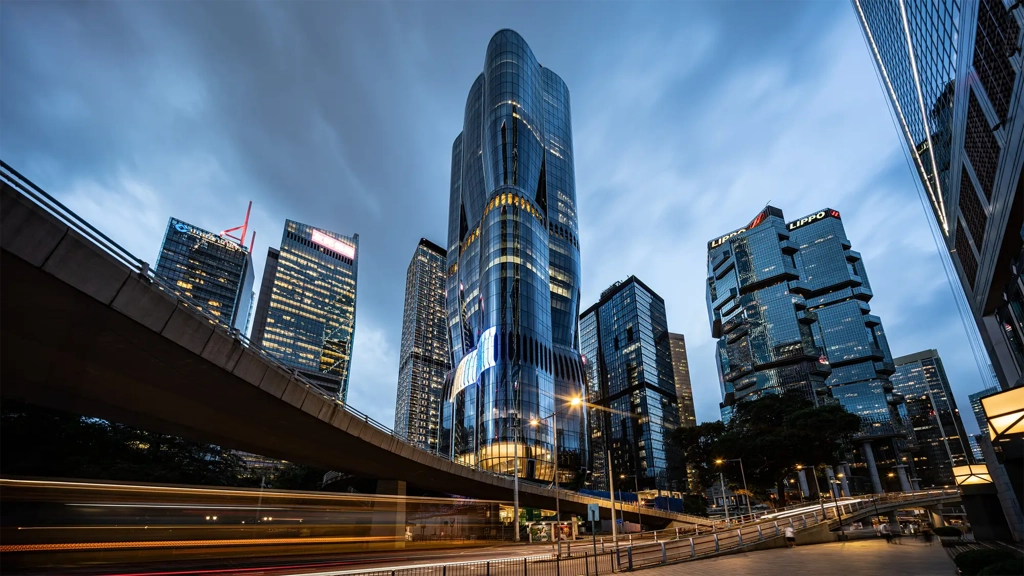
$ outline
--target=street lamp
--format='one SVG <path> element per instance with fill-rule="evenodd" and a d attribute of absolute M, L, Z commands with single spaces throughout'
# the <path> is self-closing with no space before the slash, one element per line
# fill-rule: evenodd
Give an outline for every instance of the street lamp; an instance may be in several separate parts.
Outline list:
<path fill-rule="evenodd" d="M 812 472 L 812 476 L 814 477 L 816 489 L 818 490 L 819 496 L 819 503 L 821 508 L 823 519 L 826 519 L 827 517 L 824 506 L 823 500 L 823 496 L 818 479 L 815 468 L 811 467 Z M 796 466 L 797 470 L 801 470 L 805 467 L 799 464 Z"/>
<path fill-rule="evenodd" d="M 716 459 L 715 463 L 720 466 L 726 462 L 736 461 L 740 463 L 741 472 L 741 476 L 745 493 L 745 498 L 747 503 L 748 513 L 753 519 L 753 515 L 750 502 L 750 493 L 747 487 L 747 484 L 745 480 L 745 474 L 742 461 L 739 457 L 735 459 Z"/>
<path fill-rule="evenodd" d="M 530 421 L 531 428 L 539 425 L 541 421 L 549 418 L 552 420 L 553 436 L 554 483 L 556 504 L 557 553 L 559 558 L 561 557 L 561 550 L 560 505 L 558 475 L 558 437 L 557 418 L 558 408 L 548 416 L 543 418 L 534 417 Z M 581 397 L 573 397 L 568 404 L 572 407 L 580 406 L 582 403 Z"/>

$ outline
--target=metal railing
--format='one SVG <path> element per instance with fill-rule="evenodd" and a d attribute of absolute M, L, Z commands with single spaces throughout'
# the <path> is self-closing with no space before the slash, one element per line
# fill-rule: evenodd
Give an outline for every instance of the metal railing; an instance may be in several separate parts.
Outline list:
<path fill-rule="evenodd" d="M 60 202 L 2 160 L 0 160 L 0 179 L 76 233 L 89 240 L 97 247 L 141 278 L 167 294 L 183 307 L 200 316 L 221 333 L 232 338 L 244 347 L 304 386 L 309 391 L 334 404 L 372 427 L 405 443 L 419 451 L 450 462 L 465 466 L 445 454 L 426 450 L 396 435 L 392 429 L 341 400 L 304 376 L 296 369 L 284 364 L 274 356 L 268 353 L 218 316 L 209 313 L 202 304 L 184 295 L 166 279 L 156 273 L 147 262 L 137 257 Z M 511 481 L 511 476 L 477 468 L 470 468 L 496 478 Z M 706 522 L 703 518 L 684 514 L 672 513 L 678 517 L 694 523 Z M 520 478 L 520 484 L 527 484 L 546 489 L 550 489 L 550 483 L 534 482 Z M 566 495 L 573 494 L 593 500 L 609 502 L 605 499 L 563 491 Z"/>
<path fill-rule="evenodd" d="M 824 515 L 818 510 L 771 520 L 763 520 L 723 529 L 717 529 L 709 534 L 689 536 L 682 529 L 674 531 L 678 534 L 674 538 L 669 530 L 650 533 L 656 540 L 641 542 L 635 540 L 624 546 L 621 540 L 618 547 L 613 548 L 617 570 L 627 570 L 688 560 L 711 555 L 727 550 L 738 548 L 781 536 L 788 525 L 799 531 L 824 523 L 845 521 L 861 512 L 873 510 L 880 506 L 885 507 L 891 504 L 935 502 L 960 495 L 957 489 L 936 490 L 876 495 L 849 502 L 841 501 L 825 509 Z"/>

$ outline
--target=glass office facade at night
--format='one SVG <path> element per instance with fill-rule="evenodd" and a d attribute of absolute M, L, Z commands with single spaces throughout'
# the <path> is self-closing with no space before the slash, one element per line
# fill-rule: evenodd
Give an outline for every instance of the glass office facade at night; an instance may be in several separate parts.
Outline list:
<path fill-rule="evenodd" d="M 664 300 L 633 275 L 622 282 L 617 282 L 602 293 L 599 301 L 582 313 L 580 322 L 582 350 L 588 366 L 588 397 L 591 406 L 588 419 L 593 457 L 596 462 L 592 481 L 597 489 L 607 489 L 605 473 L 605 454 L 610 453 L 614 473 L 620 488 L 626 490 L 638 489 L 685 490 L 685 469 L 681 453 L 670 441 L 672 432 L 681 425 L 675 375 Z"/>
<path fill-rule="evenodd" d="M 993 386 L 982 390 L 968 396 L 974 416 L 981 432 L 983 437 L 988 437 L 989 433 L 988 422 L 982 406 L 981 399 L 999 392 L 1001 388 Z"/>
<path fill-rule="evenodd" d="M 395 434 L 406 441 L 433 452 L 437 451 L 438 428 L 445 376 L 451 368 L 446 321 L 447 317 L 445 291 L 446 250 L 425 239 L 421 239 L 408 268 L 406 282 L 402 335 L 395 414 Z"/>
<path fill-rule="evenodd" d="M 156 266 L 155 272 L 169 281 L 180 294 L 192 299 L 207 312 L 222 319 L 226 323 L 244 334 L 248 329 L 253 297 L 254 271 L 249 250 L 237 243 L 177 219 L 170 217 Z"/>
<path fill-rule="evenodd" d="M 550 70 L 541 66 L 524 40 L 513 30 L 500 30 L 487 46 L 483 72 L 473 83 L 466 103 L 463 130 L 453 144 L 447 255 L 447 322 L 454 368 L 446 381 L 440 444 L 443 451 L 464 464 L 511 474 L 517 452 L 522 476 L 548 481 L 553 475 L 556 419 L 561 481 L 572 480 L 585 465 L 587 445 L 585 416 L 568 402 L 583 395 L 583 368 L 577 332 L 580 266 L 569 91 L 563 81 Z"/>
<path fill-rule="evenodd" d="M 891 107 L 895 123 L 921 181 L 921 195 L 931 209 L 934 236 L 945 247 L 943 260 L 964 318 L 973 318 L 978 330 L 968 329 L 978 357 L 987 356 L 1003 389 L 1024 382 L 1024 285 L 1019 264 L 1024 244 L 1024 198 L 1019 189 L 1024 162 L 1020 149 L 1024 143 L 1024 75 L 1020 74 L 1024 44 L 1021 33 L 1024 15 L 1011 0 L 853 0 L 853 5 Z"/>
<path fill-rule="evenodd" d="M 869 490 L 880 492 L 886 483 L 877 470 L 908 466 L 906 410 L 888 377 L 895 370 L 880 319 L 870 313 L 871 288 L 859 254 L 851 249 L 838 211 L 825 209 L 787 223 L 781 210 L 769 205 L 746 226 L 709 242 L 707 298 L 713 336 L 718 338 L 719 371 L 723 395 L 723 418 L 728 418 L 738 402 L 768 394 L 795 391 L 816 403 L 837 401 L 863 420 L 853 453 L 852 473 L 871 482 Z M 909 483 L 908 469 L 899 469 L 901 481 Z"/>
<path fill-rule="evenodd" d="M 316 384 L 342 401 L 346 401 L 354 333 L 357 272 L 358 234 L 349 237 L 286 219 L 280 250 L 270 249 L 264 271 L 252 340 L 283 363 L 299 370 Z"/>
<path fill-rule="evenodd" d="M 951 388 L 938 353 L 934 350 L 928 350 L 894 359 L 896 372 L 890 377 L 896 392 L 904 396 L 908 415 L 916 440 L 916 449 L 910 452 L 921 488 L 941 486 L 955 486 L 953 467 L 971 464 L 970 448 Z"/>
<path fill-rule="evenodd" d="M 690 377 L 684 335 L 669 332 L 669 338 L 673 368 L 674 379 L 679 409 L 679 424 L 683 427 L 696 427 L 696 421 Z"/>
<path fill-rule="evenodd" d="M 831 371 L 823 350 L 816 344 L 812 329 L 815 315 L 806 313 L 807 305 L 794 256 L 797 251 L 796 245 L 790 241 L 781 210 L 768 206 L 745 227 L 708 242 L 707 302 L 713 337 L 717 338 L 718 366 L 723 399 L 722 406 L 723 421 L 728 421 L 737 402 L 773 393 L 796 392 L 816 403 L 826 393 L 825 379 Z"/>

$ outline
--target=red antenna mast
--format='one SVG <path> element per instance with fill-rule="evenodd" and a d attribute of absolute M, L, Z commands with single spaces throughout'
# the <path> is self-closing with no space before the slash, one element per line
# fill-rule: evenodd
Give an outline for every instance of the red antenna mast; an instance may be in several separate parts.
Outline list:
<path fill-rule="evenodd" d="M 248 204 L 245 220 L 243 225 L 222 231 L 219 235 L 238 241 L 239 245 L 244 248 L 245 246 L 244 240 L 247 233 L 249 218 L 251 210 L 252 201 L 250 200 Z M 235 236 L 229 233 L 241 230 L 240 236 Z M 255 231 L 253 232 L 253 239 L 255 235 Z M 250 250 L 251 252 L 251 245 Z"/>

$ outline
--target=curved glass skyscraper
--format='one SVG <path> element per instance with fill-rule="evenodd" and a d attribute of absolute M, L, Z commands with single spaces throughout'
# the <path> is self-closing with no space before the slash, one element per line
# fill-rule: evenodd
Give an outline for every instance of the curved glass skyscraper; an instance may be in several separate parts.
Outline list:
<path fill-rule="evenodd" d="M 522 477 L 551 480 L 557 423 L 561 481 L 571 480 L 587 459 L 582 410 L 570 401 L 583 395 L 583 368 L 577 328 L 580 268 L 569 93 L 562 79 L 539 64 L 526 42 L 513 30 L 501 30 L 492 37 L 487 49 L 483 73 L 473 82 L 466 104 L 463 130 L 453 144 L 446 289 L 453 369 L 446 382 L 439 443 L 442 451 L 465 464 L 511 474 L 517 452 Z"/>

